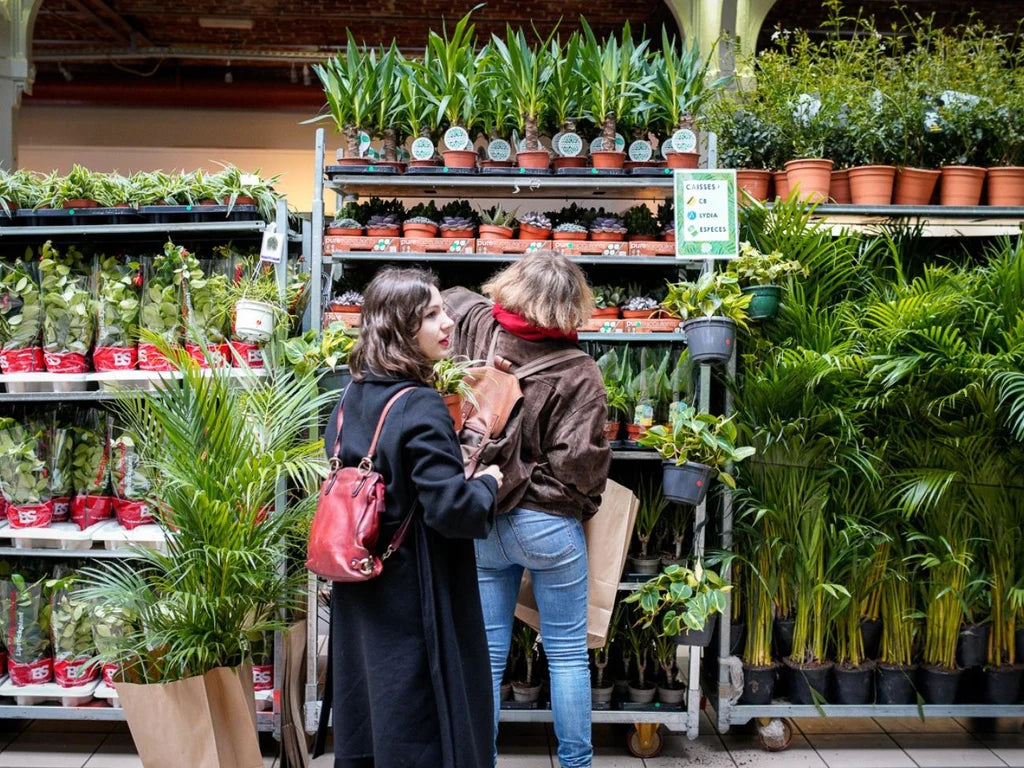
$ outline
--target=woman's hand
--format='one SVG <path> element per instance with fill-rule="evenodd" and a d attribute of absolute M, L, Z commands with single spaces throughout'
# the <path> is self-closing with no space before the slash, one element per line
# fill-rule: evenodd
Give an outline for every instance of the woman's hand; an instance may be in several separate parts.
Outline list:
<path fill-rule="evenodd" d="M 480 469 L 474 474 L 474 478 L 485 476 L 489 476 L 495 479 L 500 490 L 503 482 L 503 474 L 499 468 L 495 465 L 489 465 L 481 469 Z"/>

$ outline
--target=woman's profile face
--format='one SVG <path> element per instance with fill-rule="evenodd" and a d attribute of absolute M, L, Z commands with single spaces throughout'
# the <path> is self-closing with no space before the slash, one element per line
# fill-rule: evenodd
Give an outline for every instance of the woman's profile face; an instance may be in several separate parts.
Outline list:
<path fill-rule="evenodd" d="M 420 327 L 416 334 L 416 341 L 422 353 L 430 360 L 434 361 L 447 357 L 450 351 L 450 334 L 455 322 L 444 312 L 442 298 L 437 288 L 432 285 L 430 299 L 422 314 Z"/>

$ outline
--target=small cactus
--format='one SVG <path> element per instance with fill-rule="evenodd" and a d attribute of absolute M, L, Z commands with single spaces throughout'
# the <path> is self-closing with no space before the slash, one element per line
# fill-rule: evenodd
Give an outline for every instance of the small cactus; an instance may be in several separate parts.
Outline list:
<path fill-rule="evenodd" d="M 573 223 L 563 223 L 555 227 L 553 231 L 556 232 L 587 233 L 587 228 L 581 225 Z"/>

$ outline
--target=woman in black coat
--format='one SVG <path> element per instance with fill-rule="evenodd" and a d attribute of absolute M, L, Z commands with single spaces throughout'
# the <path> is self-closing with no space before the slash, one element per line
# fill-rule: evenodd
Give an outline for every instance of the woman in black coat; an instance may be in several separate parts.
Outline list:
<path fill-rule="evenodd" d="M 501 472 L 489 467 L 467 481 L 454 427 L 441 397 L 430 385 L 433 361 L 448 355 L 452 322 L 446 315 L 432 274 L 419 270 L 389 269 L 379 272 L 365 292 L 361 335 L 349 359 L 354 378 L 338 406 L 344 408 L 340 455 L 344 466 L 356 466 L 366 453 L 384 405 L 396 392 L 413 386 L 391 409 L 382 428 L 374 464 L 386 481 L 386 511 L 382 517 L 379 541 L 382 549 L 415 504 L 413 522 L 403 545 L 384 564 L 382 575 L 368 581 L 332 585 L 330 675 L 333 679 L 333 737 L 336 768 L 486 768 L 492 764 L 492 705 L 488 651 L 480 604 L 472 539 L 486 538 L 491 527 Z M 327 447 L 335 446 L 336 408 L 325 437 Z"/>

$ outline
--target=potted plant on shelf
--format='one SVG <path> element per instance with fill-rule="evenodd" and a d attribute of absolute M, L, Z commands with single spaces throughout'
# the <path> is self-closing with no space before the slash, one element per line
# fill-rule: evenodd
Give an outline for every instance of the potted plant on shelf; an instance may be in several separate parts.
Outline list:
<path fill-rule="evenodd" d="M 525 240 L 546 240 L 550 238 L 552 227 L 552 223 L 548 216 L 540 212 L 529 212 L 519 217 L 519 226 L 518 239 Z"/>
<path fill-rule="evenodd" d="M 564 144 L 556 140 L 567 134 L 576 134 L 577 122 L 582 117 L 582 106 L 587 83 L 579 74 L 578 65 L 582 43 L 580 33 L 573 31 L 563 45 L 557 34 L 549 40 L 549 59 L 552 69 L 544 98 L 548 106 L 552 125 L 555 135 L 551 143 L 556 156 L 552 164 L 554 169 L 586 166 L 582 140 L 577 141 L 571 137 Z M 575 154 L 567 154 L 562 151 L 567 150 Z"/>
<path fill-rule="evenodd" d="M 655 241 L 662 231 L 656 218 L 647 205 L 640 204 L 628 209 L 623 216 L 623 220 L 629 234 L 629 241 Z"/>
<path fill-rule="evenodd" d="M 666 310 L 681 319 L 691 357 L 695 363 L 725 363 L 734 353 L 736 326 L 745 327 L 747 316 L 746 311 L 753 297 L 741 291 L 737 278 L 718 272 L 708 272 L 701 275 L 696 282 L 669 283 L 666 296 L 662 303 Z"/>
<path fill-rule="evenodd" d="M 405 210 L 401 201 L 397 199 L 386 201 L 376 197 L 372 197 L 367 202 L 358 205 L 365 220 L 366 235 L 370 237 L 398 237 L 405 214 Z"/>
<path fill-rule="evenodd" d="M 611 34 L 603 43 L 599 42 L 586 20 L 581 18 L 583 36 L 577 63 L 578 73 L 587 86 L 583 94 L 583 113 L 600 131 L 602 149 L 591 153 L 594 168 L 623 168 L 626 153 L 616 150 L 616 121 L 626 114 L 649 89 L 650 77 L 643 63 L 649 40 L 645 40 L 638 44 L 634 43 L 628 21 L 623 27 L 620 41 Z"/>
<path fill-rule="evenodd" d="M 396 126 L 406 137 L 406 151 L 412 150 L 412 144 L 418 140 L 427 145 L 425 155 L 430 155 L 418 159 L 413 155 L 407 164 L 411 167 L 435 166 L 439 164 L 433 149 L 432 141 L 436 110 L 434 106 L 427 98 L 419 84 L 420 66 L 417 62 L 402 58 L 397 68 L 398 84 L 400 95 L 399 107 L 395 119 Z"/>
<path fill-rule="evenodd" d="M 678 131 L 690 131 L 693 139 L 697 138 L 696 118 L 706 103 L 729 84 L 731 77 L 724 76 L 708 81 L 715 50 L 706 58 L 702 56 L 698 40 L 687 38 L 679 45 L 674 37 L 670 37 L 663 26 L 661 50 L 652 57 L 652 80 L 645 96 L 652 108 L 654 121 L 662 128 L 665 141 L 672 142 Z M 695 143 L 691 149 L 685 149 L 675 146 L 666 158 L 669 168 L 696 168 L 699 161 L 699 152 Z M 684 137 L 680 135 L 680 144 Z"/>
<path fill-rule="evenodd" d="M 51 637 L 49 592 L 46 575 L 33 583 L 29 583 L 22 574 L 13 573 L 8 580 L 0 581 L 0 628 L 3 632 L 7 649 L 7 667 L 11 682 L 20 687 L 48 683 L 53 679 L 53 655 Z"/>
<path fill-rule="evenodd" d="M 654 628 L 656 635 L 675 638 L 677 644 L 704 647 L 710 645 L 714 625 L 713 616 L 725 613 L 728 607 L 727 594 L 733 589 L 719 575 L 698 561 L 692 570 L 684 566 L 672 565 L 643 584 L 622 601 L 629 603 L 636 603 L 644 626 Z"/>
<path fill-rule="evenodd" d="M 87 684 L 99 678 L 100 668 L 91 662 L 96 653 L 92 629 L 92 604 L 82 598 L 76 584 L 77 578 L 73 575 L 60 579 L 51 579 L 46 583 L 51 595 L 50 625 L 53 647 L 54 679 L 60 687 L 71 688 Z"/>
<path fill-rule="evenodd" d="M 657 212 L 657 220 L 660 227 L 661 239 L 667 242 L 675 242 L 675 230 L 674 207 L 673 201 L 669 200 L 662 204 L 659 204 Z"/>
<path fill-rule="evenodd" d="M 11 528 L 40 527 L 49 527 L 52 517 L 52 510 L 49 471 L 46 459 L 46 442 L 43 430 L 32 424 L 24 425 L 6 417 L 0 421 L 0 492 L 7 503 L 6 515 Z"/>
<path fill-rule="evenodd" d="M 283 325 L 287 319 L 287 312 L 281 301 L 281 292 L 273 270 L 265 271 L 260 261 L 244 264 L 235 281 L 223 287 L 223 303 L 227 311 L 222 313 L 233 319 L 232 330 L 234 338 L 243 344 L 232 344 L 236 352 L 249 362 L 247 346 L 262 343 L 270 340 L 279 326 Z M 210 341 L 217 343 L 211 336 Z"/>
<path fill-rule="evenodd" d="M 83 373 L 88 370 L 86 356 L 92 347 L 94 326 L 95 306 L 91 277 L 79 271 L 83 256 L 71 245 L 63 256 L 54 249 L 50 240 L 42 246 L 40 254 L 40 267 L 44 314 L 43 325 L 43 348 L 47 370 L 52 373 Z"/>
<path fill-rule="evenodd" d="M 163 252 L 143 261 L 144 281 L 139 326 L 159 336 L 166 345 L 175 345 L 180 343 L 183 330 L 183 292 L 182 283 L 185 262 L 182 248 L 169 241 L 164 246 Z M 138 346 L 138 365 L 141 370 L 170 371 L 170 365 L 156 346 L 140 339 Z"/>
<path fill-rule="evenodd" d="M 216 260 L 206 260 L 202 262 L 186 251 L 183 283 L 184 305 L 184 318 L 188 338 L 184 347 L 201 367 L 216 366 L 230 366 L 232 356 L 227 340 L 231 323 L 231 310 L 235 307 L 237 327 L 237 303 L 229 290 L 225 264 L 218 265 Z M 273 305 L 267 303 L 266 306 L 247 306 L 255 314 L 259 312 L 265 323 L 265 313 L 268 308 L 273 313 Z"/>
<path fill-rule="evenodd" d="M 474 237 L 478 219 L 478 215 L 467 200 L 453 200 L 443 206 L 440 211 L 440 228 L 442 237 L 461 238 L 470 238 Z"/>
<path fill-rule="evenodd" d="M 113 500 L 109 493 L 110 467 L 110 452 L 106 426 L 94 414 L 91 425 L 74 427 L 72 431 L 72 483 L 76 494 L 71 505 L 71 518 L 82 531 L 96 522 L 111 517 L 113 510 Z"/>
<path fill-rule="evenodd" d="M 0 264 L 0 369 L 5 373 L 14 373 L 44 371 L 45 365 L 41 343 L 43 316 L 41 292 L 36 265 L 18 258 L 9 264 Z"/>
<path fill-rule="evenodd" d="M 627 290 L 628 297 L 621 307 L 621 314 L 624 319 L 648 319 L 654 316 L 660 309 L 659 303 L 644 290 L 640 286 L 630 285 Z"/>
<path fill-rule="evenodd" d="M 462 429 L 463 421 L 463 402 L 475 403 L 475 394 L 468 377 L 471 369 L 482 364 L 481 360 L 472 360 L 467 357 L 459 355 L 440 359 L 433 366 L 433 386 L 442 395 L 457 432 Z"/>
<path fill-rule="evenodd" d="M 605 641 L 602 647 L 592 649 L 593 664 L 595 673 L 592 679 L 591 689 L 592 693 L 592 704 L 610 704 L 615 686 L 611 681 L 605 682 L 605 671 L 608 667 L 610 650 L 619 632 L 622 609 L 622 604 L 619 602 L 614 605 Z"/>
<path fill-rule="evenodd" d="M 93 351 L 93 365 L 96 371 L 132 370 L 137 362 L 136 342 L 141 302 L 142 273 L 140 263 L 132 261 L 125 262 L 115 257 L 101 256 L 99 265 L 96 325 L 96 342 Z"/>
<path fill-rule="evenodd" d="M 37 204 L 39 184 L 37 177 L 33 172 L 26 170 L 17 170 L 13 172 L 8 172 L 0 169 L 0 207 L 5 218 L 12 219 L 14 212 L 21 208 L 34 208 Z"/>
<path fill-rule="evenodd" d="M 657 684 L 657 700 L 663 704 L 674 706 L 680 706 L 684 700 L 686 690 L 685 686 L 676 679 L 676 658 L 678 646 L 671 638 L 656 633 L 654 640 L 654 656 L 664 675 L 664 681 Z"/>
<path fill-rule="evenodd" d="M 636 514 L 635 535 L 640 549 L 629 556 L 630 573 L 649 574 L 657 573 L 660 562 L 660 556 L 649 551 L 651 538 L 663 514 L 668 507 L 668 501 L 653 482 L 649 480 L 641 480 L 638 491 L 639 503 Z"/>
<path fill-rule="evenodd" d="M 539 697 L 541 685 L 534 675 L 535 663 L 539 655 L 538 651 L 539 637 L 535 630 L 517 619 L 512 635 L 512 644 L 511 653 L 514 666 L 522 660 L 523 678 L 512 680 L 513 697 L 516 702 L 536 702 Z"/>
<path fill-rule="evenodd" d="M 575 202 L 569 206 L 564 207 L 559 211 L 550 213 L 551 222 L 555 225 L 551 239 L 558 240 L 583 241 L 588 239 L 589 226 L 597 214 L 594 209 L 580 207 Z"/>
<path fill-rule="evenodd" d="M 636 666 L 636 679 L 628 682 L 628 694 L 630 702 L 643 704 L 653 702 L 656 692 L 656 686 L 647 679 L 645 674 L 654 637 L 649 625 L 640 619 L 635 621 L 630 617 L 626 620 L 623 630 L 625 643 Z"/>
<path fill-rule="evenodd" d="M 492 35 L 491 45 L 495 63 L 490 76 L 496 79 L 497 90 L 511 106 L 516 127 L 524 133 L 523 151 L 516 152 L 516 160 L 520 168 L 546 169 L 550 162 L 549 152 L 539 142 L 539 123 L 547 108 L 545 99 L 554 70 L 554 63 L 550 58 L 549 39 L 540 41 L 535 45 L 531 45 L 522 29 L 514 30 L 507 24 L 505 39 Z"/>
<path fill-rule="evenodd" d="M 435 238 L 438 233 L 438 223 L 443 215 L 437 208 L 433 200 L 426 203 L 421 203 L 408 210 L 405 220 L 402 225 L 403 237 L 414 238 Z"/>
<path fill-rule="evenodd" d="M 364 216 L 364 209 L 358 204 L 350 202 L 343 205 L 340 211 L 336 212 L 335 217 L 327 224 L 327 234 L 334 236 L 361 236 L 363 233 L 364 221 L 359 217 Z"/>
<path fill-rule="evenodd" d="M 279 342 L 273 339 L 268 350 L 268 358 L 291 371 L 296 377 L 311 378 L 318 382 L 322 390 L 338 393 L 352 378 L 345 367 L 349 354 L 356 340 L 344 322 L 334 321 L 319 333 L 311 329 L 301 335 Z"/>
<path fill-rule="evenodd" d="M 500 205 L 496 205 L 484 210 L 479 215 L 480 223 L 478 229 L 478 235 L 480 239 L 511 239 L 514 233 L 516 211 L 507 211 Z"/>
<path fill-rule="evenodd" d="M 375 79 L 376 69 L 371 63 L 370 54 L 357 44 L 351 30 L 347 30 L 347 42 L 343 54 L 333 56 L 322 64 L 314 64 L 312 68 L 323 86 L 329 113 L 315 117 L 303 122 L 310 123 L 325 120 L 334 120 L 335 130 L 346 137 L 346 145 L 343 157 L 336 162 L 343 165 L 366 165 L 368 161 L 360 154 L 360 134 L 368 127 L 380 97 Z"/>
<path fill-rule="evenodd" d="M 753 447 L 736 445 L 738 434 L 735 422 L 730 418 L 697 412 L 691 406 L 684 406 L 674 414 L 669 426 L 657 425 L 648 430 L 638 441 L 641 446 L 656 450 L 664 458 L 662 495 L 671 500 L 691 504 L 700 504 L 707 492 L 709 481 L 716 476 L 730 488 L 735 488 L 735 480 L 724 468 L 730 464 L 742 461 L 756 453 Z"/>
<path fill-rule="evenodd" d="M 373 100 L 368 126 L 372 134 L 381 138 L 379 157 L 371 157 L 371 164 L 378 166 L 391 166 L 400 171 L 405 170 L 405 164 L 400 162 L 397 152 L 401 131 L 398 125 L 398 115 L 402 108 L 402 98 L 401 85 L 404 57 L 393 40 L 389 47 L 381 46 L 375 50 L 370 50 L 366 53 L 368 60 L 367 65 L 372 74 L 369 82 L 365 87 L 376 87 L 376 93 Z M 373 153 L 371 148 L 367 154 Z"/>
<path fill-rule="evenodd" d="M 708 118 L 708 125 L 717 133 L 719 145 L 719 166 L 726 168 L 735 168 L 737 172 L 737 187 L 755 200 L 765 202 L 768 198 L 772 167 L 780 167 L 784 160 L 782 146 L 783 138 L 778 126 L 760 117 L 744 107 L 742 94 L 734 99 L 723 99 Z"/>
<path fill-rule="evenodd" d="M 261 218 L 268 222 L 276 220 L 277 201 L 282 197 L 273 187 L 280 180 L 280 173 L 265 180 L 260 175 L 260 168 L 250 173 L 243 171 L 232 165 L 224 165 L 223 170 L 211 177 L 210 182 L 216 185 L 217 199 L 227 206 L 227 215 L 230 215 L 235 205 L 255 205 Z"/>
<path fill-rule="evenodd" d="M 591 319 L 610 318 L 618 318 L 620 313 L 619 304 L 623 301 L 625 290 L 619 286 L 611 285 L 595 285 L 593 289 L 595 308 L 591 315 Z"/>
<path fill-rule="evenodd" d="M 747 308 L 747 317 L 751 320 L 770 319 L 776 315 L 782 291 L 780 280 L 785 277 L 801 275 L 806 277 L 810 271 L 794 259 L 787 259 L 778 249 L 766 254 L 761 252 L 749 242 L 744 241 L 740 245 L 740 257 L 727 265 L 726 274 L 736 277 L 742 287 L 742 292 L 753 296 Z"/>
<path fill-rule="evenodd" d="M 81 165 L 74 164 L 70 172 L 65 176 L 58 176 L 55 171 L 47 180 L 46 189 L 47 194 L 43 205 L 53 208 L 62 208 L 69 209 L 98 207 L 99 203 L 95 200 L 97 189 L 97 176 Z"/>
<path fill-rule="evenodd" d="M 589 227 L 589 237 L 593 241 L 622 242 L 625 238 L 627 229 L 622 218 L 616 215 L 606 215 L 602 207 L 592 220 Z"/>

